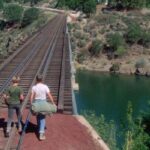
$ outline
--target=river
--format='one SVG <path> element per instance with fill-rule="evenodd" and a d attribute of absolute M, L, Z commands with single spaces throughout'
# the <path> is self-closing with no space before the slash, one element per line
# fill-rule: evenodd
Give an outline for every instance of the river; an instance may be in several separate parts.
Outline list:
<path fill-rule="evenodd" d="M 78 112 L 80 114 L 81 112 L 85 110 L 89 110 L 93 111 L 98 115 L 103 114 L 108 121 L 113 120 L 115 121 L 116 125 L 120 124 L 122 120 L 126 120 L 126 113 L 127 109 L 128 101 L 131 101 L 133 108 L 133 114 L 134 116 L 138 116 L 142 110 L 146 110 L 148 105 L 148 101 L 150 101 L 150 78 L 144 77 L 140 77 L 132 75 L 133 76 L 124 75 L 120 75 L 105 73 L 94 72 L 88 71 L 77 71 L 76 76 L 76 80 L 79 85 L 79 91 L 75 92 L 76 99 Z"/>

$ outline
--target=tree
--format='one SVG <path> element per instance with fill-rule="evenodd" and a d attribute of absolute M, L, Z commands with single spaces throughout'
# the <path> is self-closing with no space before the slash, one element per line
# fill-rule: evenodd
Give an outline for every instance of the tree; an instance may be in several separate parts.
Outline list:
<path fill-rule="evenodd" d="M 3 0 L 0 0 L 0 10 L 4 9 L 3 8 Z"/>
<path fill-rule="evenodd" d="M 89 15 L 92 13 L 94 13 L 96 10 L 96 1 L 94 0 L 86 0 L 83 4 L 83 12 Z"/>
<path fill-rule="evenodd" d="M 23 7 L 17 4 L 7 4 L 4 8 L 4 16 L 7 21 L 20 22 L 20 21 L 22 17 L 23 11 Z"/>
<path fill-rule="evenodd" d="M 68 6 L 70 8 L 75 10 L 76 9 L 81 10 L 85 13 L 89 15 L 94 12 L 96 11 L 96 0 L 58 0 L 56 6 L 57 7 L 61 7 Z"/>
<path fill-rule="evenodd" d="M 79 4 L 79 1 L 77 0 L 68 0 L 67 3 L 69 7 L 70 8 L 74 10 L 77 8 L 78 8 Z"/>
<path fill-rule="evenodd" d="M 24 27 L 31 23 L 38 18 L 39 14 L 39 10 L 36 8 L 30 8 L 26 10 L 25 10 L 21 24 L 22 27 Z"/>
<path fill-rule="evenodd" d="M 113 4 L 117 4 L 118 2 L 122 4 L 124 7 L 129 8 L 145 7 L 148 7 L 150 4 L 150 0 L 109 0 L 109 3 Z"/>

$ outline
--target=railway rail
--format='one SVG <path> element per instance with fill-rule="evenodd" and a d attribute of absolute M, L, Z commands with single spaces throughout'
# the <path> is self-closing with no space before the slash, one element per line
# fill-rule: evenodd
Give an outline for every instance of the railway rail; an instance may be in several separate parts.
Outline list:
<path fill-rule="evenodd" d="M 71 83 L 70 64 L 68 42 L 68 38 L 66 34 L 66 18 L 62 13 L 54 18 L 40 31 L 25 43 L 25 45 L 19 49 L 12 55 L 1 65 L 0 70 L 0 93 L 2 94 L 5 90 L 11 83 L 11 80 L 14 75 L 19 75 L 21 78 L 20 85 L 24 91 L 25 99 L 23 103 L 22 102 L 21 112 L 23 116 L 25 110 L 29 107 L 29 97 L 31 88 L 35 82 L 35 78 L 38 73 L 42 74 L 44 78 L 45 83 L 49 86 L 52 94 L 54 98 L 55 102 L 58 106 L 58 111 L 67 114 L 73 114 L 72 106 Z M 15 124 L 14 124 L 11 131 L 9 138 L 0 138 L 0 150 L 18 149 L 19 150 L 21 146 L 21 142 L 23 135 L 17 134 L 17 130 Z M 0 117 L 0 121 L 3 119 L 4 122 L 2 126 L 0 122 L 0 125 L 0 137 L 4 137 L 4 132 L 6 124 L 6 121 L 4 121 L 4 117 L 2 118 L 1 117 L 3 114 L 7 114 L 7 107 L 3 101 L 0 101 Z"/>

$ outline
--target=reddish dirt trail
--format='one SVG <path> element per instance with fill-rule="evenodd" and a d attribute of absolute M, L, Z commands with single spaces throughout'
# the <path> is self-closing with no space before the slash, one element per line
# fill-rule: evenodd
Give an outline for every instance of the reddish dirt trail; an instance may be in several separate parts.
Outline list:
<path fill-rule="evenodd" d="M 84 126 L 73 116 L 58 114 L 56 114 L 51 117 L 47 117 L 46 120 L 46 128 L 47 126 L 46 133 L 46 140 L 42 141 L 39 141 L 37 134 L 37 131 L 36 120 L 34 116 L 31 117 L 29 125 L 26 133 L 24 137 L 23 143 L 21 147 L 21 150 L 100 150 L 100 148 L 95 143 L 93 139 L 89 134 L 86 127 Z"/>
<path fill-rule="evenodd" d="M 101 150 L 101 149 L 96 143 L 90 134 L 87 128 L 78 121 L 74 116 L 68 115 L 58 114 L 56 114 L 52 116 L 51 117 L 47 116 L 46 121 L 46 140 L 42 141 L 41 142 L 38 138 L 37 131 L 37 127 L 36 120 L 35 116 L 31 116 L 29 124 L 25 135 L 23 139 L 23 142 L 21 146 L 21 150 Z M 6 112 L 0 115 L 0 118 L 4 120 L 4 121 L 6 125 L 7 117 L 7 110 L 6 108 Z M 25 111 L 23 115 L 23 122 L 24 124 L 28 111 Z M 3 138 L 4 140 L 4 135 L 0 135 L 0 142 Z M 1 125 L 1 129 L 3 130 L 4 125 Z M 18 136 L 18 134 L 15 135 Z"/>

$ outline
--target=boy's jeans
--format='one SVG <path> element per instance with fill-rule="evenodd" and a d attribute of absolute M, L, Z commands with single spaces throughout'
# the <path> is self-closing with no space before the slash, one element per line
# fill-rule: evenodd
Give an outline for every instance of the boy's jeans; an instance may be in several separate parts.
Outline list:
<path fill-rule="evenodd" d="M 15 104 L 13 105 L 9 105 L 8 108 L 8 114 L 7 127 L 6 132 L 10 132 L 11 128 L 11 124 L 13 120 L 13 117 L 16 110 L 16 114 L 18 119 L 18 127 L 22 126 L 21 125 L 21 117 L 20 108 L 20 104 Z"/>
<path fill-rule="evenodd" d="M 40 133 L 44 133 L 45 131 L 45 123 L 46 125 L 45 119 L 45 115 L 40 114 L 38 115 L 37 116 L 37 121 L 39 132 Z"/>
<path fill-rule="evenodd" d="M 38 114 L 37 117 L 37 122 L 39 133 L 45 133 L 45 128 L 46 124 L 45 115 L 42 114 Z M 36 100 L 36 102 L 40 102 L 44 100 L 42 100 Z M 46 100 L 45 99 L 45 101 L 46 101 Z"/>

